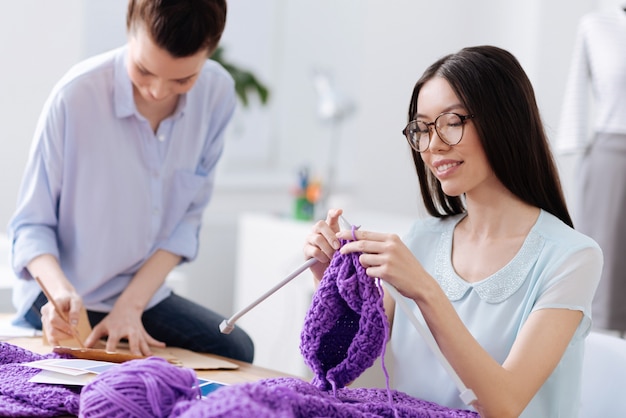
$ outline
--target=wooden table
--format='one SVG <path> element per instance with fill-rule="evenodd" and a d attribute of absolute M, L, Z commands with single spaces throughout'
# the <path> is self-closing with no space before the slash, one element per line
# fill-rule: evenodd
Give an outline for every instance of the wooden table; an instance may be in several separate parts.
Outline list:
<path fill-rule="evenodd" d="M 248 363 L 232 359 L 210 354 L 201 354 L 210 358 L 221 360 L 236 364 L 239 368 L 233 369 L 201 370 L 196 370 L 197 376 L 218 382 L 229 384 L 233 384 L 257 381 L 265 378 L 284 377 L 298 377 L 295 376 L 261 367 Z M 34 352 L 42 354 L 48 353 L 52 351 L 52 347 L 42 345 L 42 337 L 20 337 L 6 340 L 7 342 Z M 74 416 L 66 415 L 59 418 L 75 418 Z"/>
<path fill-rule="evenodd" d="M 210 358 L 222 360 L 235 364 L 239 367 L 235 369 L 196 370 L 196 374 L 200 377 L 228 384 L 234 384 L 255 381 L 267 378 L 280 377 L 298 377 L 281 372 L 261 367 L 248 363 L 212 354 L 201 354 Z M 7 340 L 7 342 L 34 352 L 42 354 L 48 353 L 52 351 L 52 346 L 42 346 L 41 337 L 21 337 Z"/>
<path fill-rule="evenodd" d="M 210 358 L 225 360 L 238 366 L 238 368 L 234 369 L 200 370 L 196 370 L 197 375 L 204 378 L 229 384 L 241 383 L 255 381 L 267 378 L 280 377 L 300 377 L 297 376 L 248 363 L 219 356 L 210 354 L 201 354 Z M 43 346 L 41 337 L 15 337 L 5 341 L 37 353 L 44 354 L 52 351 L 52 346 Z M 12 313 L 0 313 L 0 321 L 9 323 L 13 315 Z"/>

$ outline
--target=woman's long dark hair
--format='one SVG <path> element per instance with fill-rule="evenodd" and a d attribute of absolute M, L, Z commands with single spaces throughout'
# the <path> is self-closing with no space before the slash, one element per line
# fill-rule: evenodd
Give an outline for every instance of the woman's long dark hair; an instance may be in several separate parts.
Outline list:
<path fill-rule="evenodd" d="M 473 122 L 489 162 L 495 174 L 505 187 L 525 202 L 543 209 L 556 216 L 569 226 L 573 226 L 565 201 L 556 167 L 538 108 L 531 83 L 517 59 L 507 51 L 493 46 L 478 46 L 463 49 L 457 53 L 443 57 L 429 67 L 415 85 L 409 106 L 408 119 L 413 120 L 418 113 L 417 100 L 422 86 L 433 77 L 442 77 L 447 81 L 469 113 L 476 115 Z M 443 191 L 440 182 L 425 166 L 419 153 L 412 150 L 413 158 L 425 207 L 430 214 L 439 218 L 466 212 L 463 197 L 446 195 Z"/>

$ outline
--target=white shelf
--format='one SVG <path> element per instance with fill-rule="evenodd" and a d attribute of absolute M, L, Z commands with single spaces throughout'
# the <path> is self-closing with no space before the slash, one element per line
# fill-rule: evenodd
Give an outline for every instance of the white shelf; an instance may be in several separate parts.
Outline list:
<path fill-rule="evenodd" d="M 305 237 L 311 227 L 310 223 L 270 215 L 249 213 L 241 215 L 239 223 L 234 309 L 236 313 L 269 290 L 295 270 L 305 262 L 302 249 Z M 237 323 L 248 332 L 255 344 L 255 357 L 254 364 L 304 377 L 308 376 L 310 372 L 304 363 L 299 348 L 300 334 L 306 312 L 309 306 L 314 289 L 312 276 L 307 270 L 280 289 L 241 318 Z"/>
<path fill-rule="evenodd" d="M 13 312 L 14 310 L 12 303 L 12 291 L 13 285 L 16 279 L 11 268 L 9 263 L 10 245 L 8 237 L 4 234 L 0 234 L 0 312 Z"/>

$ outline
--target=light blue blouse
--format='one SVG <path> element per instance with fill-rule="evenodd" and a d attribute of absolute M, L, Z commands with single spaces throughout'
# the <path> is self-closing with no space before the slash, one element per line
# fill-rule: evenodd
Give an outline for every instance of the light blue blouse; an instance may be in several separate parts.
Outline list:
<path fill-rule="evenodd" d="M 564 355 L 554 371 L 525 409 L 522 417 L 578 417 L 584 341 L 591 324 L 591 302 L 600 277 L 603 260 L 601 250 L 593 240 L 577 232 L 546 211 L 541 211 L 536 223 L 529 233 L 518 254 L 501 270 L 479 282 L 468 283 L 456 274 L 451 262 L 453 230 L 464 215 L 416 222 L 405 238 L 405 242 L 425 268 L 439 283 L 468 329 L 485 350 L 502 365 L 531 312 L 539 309 L 552 308 L 580 310 L 584 316 Z M 456 408 L 471 409 L 460 400 L 458 388 L 402 311 L 396 307 L 390 350 L 393 361 L 394 388 L 419 398 Z M 418 319 L 424 321 L 415 303 L 407 299 Z"/>
<path fill-rule="evenodd" d="M 209 201 L 213 190 L 216 165 L 222 153 L 225 129 L 233 114 L 236 104 L 233 79 L 220 65 L 208 59 L 193 88 L 181 97 L 174 113 L 162 122 L 155 134 L 148 121 L 135 109 L 132 84 L 127 74 L 127 48 L 123 47 L 86 60 L 73 67 L 55 86 L 44 107 L 37 125 L 14 216 L 10 221 L 9 232 L 12 243 L 12 266 L 19 279 L 14 291 L 14 301 L 19 317 L 29 308 L 40 290 L 25 267 L 36 256 L 49 253 L 57 257 L 65 274 L 75 287 L 88 309 L 108 312 L 140 266 L 158 249 L 164 249 L 191 261 L 196 257 L 202 213 Z M 170 291 L 164 284 L 154 295 L 146 308 L 153 306 L 169 295 Z"/>

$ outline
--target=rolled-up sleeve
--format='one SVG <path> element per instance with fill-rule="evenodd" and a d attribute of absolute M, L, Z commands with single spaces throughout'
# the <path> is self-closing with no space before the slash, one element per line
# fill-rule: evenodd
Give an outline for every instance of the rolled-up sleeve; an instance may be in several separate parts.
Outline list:
<path fill-rule="evenodd" d="M 62 181 L 63 171 L 61 160 L 63 152 L 64 108 L 61 98 L 48 99 L 38 122 L 28 164 L 25 171 L 17 201 L 17 210 L 9 225 L 8 231 L 12 244 L 11 261 L 13 270 L 18 278 L 31 278 L 26 268 L 29 262 L 36 257 L 43 254 L 50 254 L 58 258 L 59 254 L 56 233 L 58 222 L 57 213 L 60 185 Z"/>

